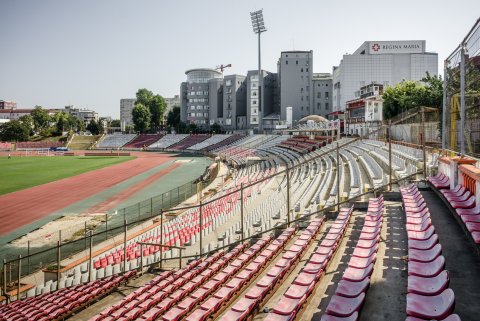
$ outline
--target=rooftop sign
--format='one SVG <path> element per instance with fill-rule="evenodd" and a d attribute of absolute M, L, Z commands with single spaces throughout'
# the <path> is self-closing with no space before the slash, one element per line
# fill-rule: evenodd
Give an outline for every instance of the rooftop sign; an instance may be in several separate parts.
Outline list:
<path fill-rule="evenodd" d="M 425 40 L 418 40 L 416 41 L 370 41 L 368 46 L 369 48 L 369 54 L 375 55 L 378 54 L 393 54 L 416 53 L 425 53 Z"/>

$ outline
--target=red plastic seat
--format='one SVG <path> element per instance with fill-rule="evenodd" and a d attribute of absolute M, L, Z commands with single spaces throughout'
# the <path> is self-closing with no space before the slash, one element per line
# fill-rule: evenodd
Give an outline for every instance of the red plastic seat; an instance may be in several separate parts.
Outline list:
<path fill-rule="evenodd" d="M 299 307 L 302 303 L 302 299 L 297 299 L 289 298 L 285 296 L 283 296 L 277 304 L 273 310 L 273 312 L 277 314 L 284 315 L 293 316 Z"/>
<path fill-rule="evenodd" d="M 257 285 L 253 287 L 252 287 L 245 295 L 246 298 L 258 300 L 264 299 L 263 298 L 269 290 L 269 288 L 267 287 L 262 287 Z"/>
<path fill-rule="evenodd" d="M 353 314 L 347 317 L 340 317 L 327 314 L 323 314 L 321 318 L 321 321 L 357 321 L 358 319 L 358 312 L 354 312 Z"/>
<path fill-rule="evenodd" d="M 301 299 L 308 296 L 313 288 L 313 283 L 311 286 L 307 285 L 305 285 L 291 284 L 285 293 L 284 296 L 294 299 Z"/>
<path fill-rule="evenodd" d="M 469 232 L 480 232 L 480 222 L 466 222 L 466 224 L 465 224 Z"/>
<path fill-rule="evenodd" d="M 475 208 L 465 208 L 467 209 L 462 208 L 456 209 L 456 213 L 461 216 L 466 215 L 480 215 L 480 209 L 477 207 L 473 207 Z"/>
<path fill-rule="evenodd" d="M 335 294 L 346 297 L 356 297 L 361 293 L 366 291 L 369 286 L 370 280 L 369 276 L 363 280 L 359 282 L 353 282 L 345 280 L 340 280 L 338 283 L 337 288 Z"/>
<path fill-rule="evenodd" d="M 305 272 L 300 272 L 293 282 L 293 284 L 302 285 L 307 285 L 309 286 L 314 284 L 316 280 L 317 276 L 314 274 L 307 273 Z"/>
<path fill-rule="evenodd" d="M 368 257 L 362 257 L 352 256 L 348 264 L 349 267 L 363 269 L 369 266 L 370 264 L 375 262 L 376 260 L 376 253 L 374 253 L 370 256 Z"/>
<path fill-rule="evenodd" d="M 210 315 L 210 312 L 202 309 L 201 308 L 197 308 L 197 309 L 193 311 L 193 313 L 186 317 L 188 318 L 184 319 L 187 321 L 202 321 L 207 320 L 209 315 Z"/>
<path fill-rule="evenodd" d="M 377 237 L 373 239 L 369 240 L 358 240 L 357 244 L 356 245 L 357 248 L 364 248 L 368 249 L 371 248 L 376 245 L 380 238 L 380 235 L 377 235 Z"/>
<path fill-rule="evenodd" d="M 445 198 L 450 202 L 455 201 L 464 201 L 470 197 L 472 195 L 468 190 L 464 189 L 463 191 L 457 194 L 444 194 Z"/>
<path fill-rule="evenodd" d="M 435 277 L 425 277 L 427 278 L 416 276 L 408 276 L 408 292 L 417 294 L 430 296 L 431 295 L 436 295 L 442 292 L 448 287 L 449 281 L 448 271 L 444 270 Z"/>
<path fill-rule="evenodd" d="M 370 276 L 373 270 L 373 263 L 366 268 L 364 269 L 359 269 L 348 267 L 345 271 L 342 277 L 343 280 L 346 280 L 354 282 L 359 282 Z"/>
<path fill-rule="evenodd" d="M 328 260 L 328 258 L 329 256 L 325 254 L 318 254 L 314 253 L 311 258 L 310 258 L 308 262 L 311 263 L 321 264 L 325 264 Z"/>
<path fill-rule="evenodd" d="M 407 231 L 408 239 L 411 240 L 420 240 L 418 241 L 428 240 L 435 232 L 434 226 L 432 224 L 429 228 L 424 231 Z"/>
<path fill-rule="evenodd" d="M 461 218 L 464 223 L 469 222 L 480 222 L 480 215 L 461 215 Z"/>
<path fill-rule="evenodd" d="M 326 309 L 326 313 L 336 316 L 345 317 L 351 316 L 354 313 L 359 311 L 361 306 L 363 303 L 366 294 L 362 292 L 359 296 L 351 298 L 344 297 L 336 295 L 333 295 Z"/>
<path fill-rule="evenodd" d="M 445 265 L 445 258 L 442 256 L 440 256 L 431 262 L 418 262 L 410 261 L 408 264 L 408 276 L 413 275 L 423 277 L 433 277 L 439 274 L 443 269 Z"/>
<path fill-rule="evenodd" d="M 428 250 L 434 247 L 438 242 L 438 236 L 435 232 L 429 239 L 425 240 L 408 240 L 408 244 L 409 250 L 413 249 L 422 250 Z"/>
<path fill-rule="evenodd" d="M 354 257 L 367 258 L 372 256 L 378 249 L 378 242 L 376 245 L 370 248 L 355 248 L 352 255 Z"/>
<path fill-rule="evenodd" d="M 455 209 L 464 208 L 471 208 L 475 207 L 475 195 L 471 195 L 467 200 L 463 201 L 454 201 L 450 202 L 451 206 Z"/>
<path fill-rule="evenodd" d="M 441 255 L 442 251 L 442 248 L 440 244 L 436 244 L 435 246 L 430 249 L 426 250 L 413 249 L 409 249 L 408 255 L 410 261 L 426 262 L 430 262 L 437 258 L 437 257 Z"/>
<path fill-rule="evenodd" d="M 453 310 L 455 301 L 454 296 L 453 290 L 449 289 L 445 289 L 442 293 L 435 296 L 425 296 L 412 293 L 407 293 L 407 315 L 427 319 L 443 319 L 450 315 Z"/>

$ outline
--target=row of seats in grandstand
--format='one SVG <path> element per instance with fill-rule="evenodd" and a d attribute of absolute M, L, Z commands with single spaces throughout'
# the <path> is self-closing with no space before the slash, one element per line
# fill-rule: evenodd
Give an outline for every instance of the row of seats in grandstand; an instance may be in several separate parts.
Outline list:
<path fill-rule="evenodd" d="M 444 270 L 445 264 L 445 259 L 442 255 L 442 248 L 430 217 L 430 213 L 423 197 L 415 185 L 411 185 L 401 189 L 402 198 L 407 218 L 406 222 L 406 226 L 408 241 L 408 277 L 407 304 L 406 311 L 408 316 L 407 321 L 428 320 L 461 320 L 458 316 L 452 314 L 455 302 L 453 291 L 448 288 L 449 284 L 449 280 L 448 271 Z"/>
<path fill-rule="evenodd" d="M 120 148 L 122 147 L 134 139 L 137 135 L 135 134 L 108 134 L 110 135 L 105 135 L 104 139 L 100 142 L 97 145 L 98 148 Z"/>
<path fill-rule="evenodd" d="M 277 238 L 276 243 L 267 248 L 260 253 L 259 259 L 254 261 L 248 266 L 244 268 L 244 275 L 247 277 L 244 283 L 248 283 L 261 270 L 258 266 L 259 260 L 268 272 L 243 296 L 228 310 L 220 320 L 245 320 L 250 318 L 264 300 L 272 295 L 283 280 L 285 280 L 298 263 L 302 255 L 310 244 L 318 234 L 324 221 L 323 219 L 314 219 L 302 233 L 295 243 L 288 247 L 280 259 L 272 266 L 266 263 L 273 259 L 281 248 L 291 236 L 290 233 L 294 232 L 293 228 L 287 229 L 284 233 L 283 239 Z M 217 300 L 214 309 L 208 309 L 208 306 L 201 306 L 194 311 L 186 320 L 204 320 L 209 317 L 218 316 L 217 310 L 222 306 L 227 304 L 232 296 L 233 292 L 228 298 L 221 298 Z"/>
<path fill-rule="evenodd" d="M 210 145 L 202 149 L 204 151 L 208 152 L 212 151 L 216 149 L 219 149 L 232 144 L 236 142 L 244 137 L 243 135 L 236 134 L 232 134 L 234 135 L 231 135 L 227 138 L 215 144 Z"/>
<path fill-rule="evenodd" d="M 336 320 L 339 318 L 345 318 L 345 320 L 357 320 L 367 292 L 370 282 L 370 277 L 373 272 L 376 256 L 378 249 L 383 220 L 383 194 L 379 198 L 370 198 L 367 212 L 359 238 L 348 263 L 348 267 L 344 272 L 341 279 L 337 285 L 335 293 L 332 297 L 321 320 L 325 321 Z"/>
<path fill-rule="evenodd" d="M 341 209 L 336 219 L 327 233 L 299 273 L 288 287 L 272 311 L 265 320 L 292 320 L 296 318 L 302 307 L 307 301 L 309 297 L 313 292 L 317 284 L 324 275 L 327 268 L 339 245 L 342 240 L 351 217 L 353 207 Z"/>
<path fill-rule="evenodd" d="M 167 134 L 160 139 L 156 142 L 150 145 L 149 148 L 156 149 L 165 149 L 185 139 L 190 135 L 186 134 Z"/>
<path fill-rule="evenodd" d="M 0 142 L 0 151 L 7 151 L 11 150 L 12 146 L 13 145 L 9 142 Z"/>
<path fill-rule="evenodd" d="M 126 311 L 134 311 L 135 315 L 128 317 L 150 320 L 160 319 L 163 314 L 163 321 L 178 313 L 177 319 L 192 311 L 192 309 L 214 293 L 220 286 L 240 288 L 241 283 L 235 282 L 234 278 L 241 275 L 241 270 L 257 257 L 260 252 L 266 247 L 272 247 L 271 237 L 267 236 L 259 240 L 253 245 L 247 249 L 247 243 L 242 243 L 229 252 L 220 251 L 204 260 L 202 259 L 191 263 L 185 268 L 175 273 L 163 282 L 159 282 L 155 279 L 128 296 L 119 304 L 108 309 L 91 320 L 110 320 L 111 313 L 115 311 L 114 317 L 125 317 Z M 288 236 L 283 241 L 293 234 L 293 229 L 282 233 L 282 237 Z"/>
<path fill-rule="evenodd" d="M 460 217 L 466 228 L 470 233 L 472 238 L 476 244 L 480 244 L 480 200 L 476 200 L 475 197 L 474 191 L 470 191 L 465 185 L 459 184 L 453 189 L 449 189 L 450 183 L 449 177 L 441 173 L 436 176 L 428 179 L 434 187 L 440 190 L 444 197 L 455 211 L 456 215 Z"/>
<path fill-rule="evenodd" d="M 161 134 L 140 134 L 127 144 L 122 147 L 127 148 L 142 148 L 147 147 L 156 142 L 164 136 Z"/>
<path fill-rule="evenodd" d="M 217 144 L 223 141 L 231 136 L 232 135 L 222 134 L 217 134 L 211 136 L 206 139 L 187 148 L 189 150 L 194 150 L 196 151 L 201 150 L 209 146 Z"/>
<path fill-rule="evenodd" d="M 136 274 L 135 270 L 121 275 L 115 275 L 108 278 L 87 283 L 45 294 L 4 305 L 0 305 L 0 320 L 9 321 L 36 321 L 59 320 L 64 318 L 78 310 L 88 305 L 99 298 L 109 293 L 116 287 L 122 283 L 126 282 Z"/>
<path fill-rule="evenodd" d="M 64 143 L 60 142 L 59 142 L 39 141 L 37 142 L 20 142 L 16 143 L 16 149 L 43 149 L 54 147 L 60 147 L 64 146 Z"/>
<path fill-rule="evenodd" d="M 200 143 L 209 138 L 211 136 L 204 134 L 197 134 L 195 135 L 189 135 L 188 137 L 181 141 L 169 147 L 169 149 L 178 150 L 185 150 L 192 146 Z"/>

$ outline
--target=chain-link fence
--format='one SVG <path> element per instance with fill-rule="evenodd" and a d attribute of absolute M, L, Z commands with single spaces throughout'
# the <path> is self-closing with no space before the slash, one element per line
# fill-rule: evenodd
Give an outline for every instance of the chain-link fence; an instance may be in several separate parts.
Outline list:
<path fill-rule="evenodd" d="M 214 180 L 219 171 L 217 166 L 214 171 L 210 171 L 202 177 L 172 189 L 162 194 L 127 207 L 108 212 L 101 216 L 96 215 L 98 224 L 93 226 L 86 223 L 84 228 L 69 236 L 69 239 L 62 237 L 62 232 L 52 235 L 47 235 L 50 239 L 50 245 L 42 246 L 32 246 L 29 240 L 25 246 L 17 245 L 11 247 L 11 251 L 2 254 L 2 262 L 7 274 L 2 274 L 2 281 L 6 278 L 8 284 L 18 279 L 18 262 L 21 255 L 21 275 L 27 275 L 43 269 L 51 269 L 56 271 L 58 251 L 60 251 L 60 258 L 64 259 L 86 250 L 91 246 L 94 247 L 110 239 L 112 244 L 116 243 L 115 238 L 124 233 L 125 227 L 129 230 L 141 224 L 149 221 L 154 217 L 159 215 L 162 209 L 166 209 L 174 207 L 195 195 Z M 52 246 L 52 242 L 58 245 Z"/>
<path fill-rule="evenodd" d="M 454 152 L 459 153 L 463 155 L 467 154 L 476 157 L 480 157 L 480 18 L 459 45 L 445 61 L 444 72 L 445 77 L 444 84 L 444 97 L 443 128 L 445 128 L 442 134 L 442 148 Z"/>

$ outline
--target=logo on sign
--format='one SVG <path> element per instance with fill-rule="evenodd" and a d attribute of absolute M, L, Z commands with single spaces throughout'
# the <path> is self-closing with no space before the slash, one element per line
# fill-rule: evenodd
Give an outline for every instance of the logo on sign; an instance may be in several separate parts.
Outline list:
<path fill-rule="evenodd" d="M 380 49 L 380 45 L 376 43 L 372 46 L 373 51 L 378 52 Z"/>

